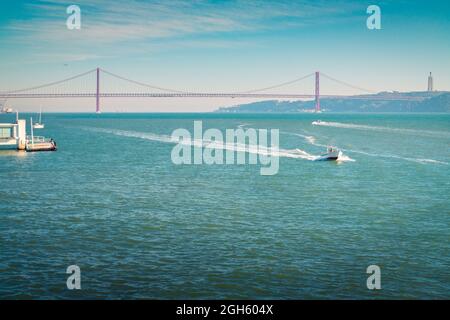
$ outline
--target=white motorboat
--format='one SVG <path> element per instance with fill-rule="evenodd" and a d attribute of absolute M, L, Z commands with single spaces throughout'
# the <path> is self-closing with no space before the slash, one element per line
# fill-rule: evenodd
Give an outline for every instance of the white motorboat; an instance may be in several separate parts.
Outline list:
<path fill-rule="evenodd" d="M 313 120 L 312 125 L 321 125 L 322 123 L 322 121 L 320 120 L 316 120 L 318 121 L 314 121 Z"/>
<path fill-rule="evenodd" d="M 318 157 L 316 160 L 320 161 L 321 160 L 338 160 L 342 155 L 342 151 L 341 151 L 337 148 L 332 146 L 328 146 L 330 147 L 327 147 L 327 153 L 324 154 Z"/>

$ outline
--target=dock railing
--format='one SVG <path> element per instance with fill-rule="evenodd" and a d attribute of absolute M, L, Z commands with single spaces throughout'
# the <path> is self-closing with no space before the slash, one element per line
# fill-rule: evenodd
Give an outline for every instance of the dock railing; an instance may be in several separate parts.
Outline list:
<path fill-rule="evenodd" d="M 27 135 L 26 139 L 28 143 L 34 142 L 35 143 L 43 143 L 50 142 L 50 139 L 42 136 L 34 136 L 34 141 L 31 136 Z"/>

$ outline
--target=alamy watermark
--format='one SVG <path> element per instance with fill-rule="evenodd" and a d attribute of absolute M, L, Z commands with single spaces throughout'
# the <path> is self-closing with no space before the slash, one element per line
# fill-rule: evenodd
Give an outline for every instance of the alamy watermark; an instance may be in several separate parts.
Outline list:
<path fill-rule="evenodd" d="M 67 7 L 66 12 L 69 16 L 66 21 L 66 23 L 67 29 L 72 30 L 77 30 L 81 29 L 81 10 L 79 6 L 77 5 L 71 5 Z"/>
<path fill-rule="evenodd" d="M 77 30 L 81 29 L 81 8 L 77 5 L 71 5 L 66 8 L 66 12 L 69 16 L 66 21 L 66 25 L 69 30 Z M 366 21 L 366 25 L 369 30 L 381 30 L 381 8 L 377 5 L 369 5 L 367 8 L 366 13 L 370 15 Z"/>
<path fill-rule="evenodd" d="M 380 30 L 381 28 L 381 10 L 379 6 L 375 5 L 369 5 L 367 9 L 367 14 L 370 14 L 366 21 L 366 25 L 369 30 Z"/>
<path fill-rule="evenodd" d="M 71 275 L 67 278 L 66 285 L 69 290 L 80 290 L 81 288 L 81 270 L 79 266 L 75 265 L 71 265 L 67 267 L 66 272 L 66 273 Z"/>
<path fill-rule="evenodd" d="M 188 130 L 181 128 L 174 130 L 171 136 L 171 140 L 178 143 L 172 150 L 171 155 L 172 162 L 177 165 L 193 165 L 205 164 L 209 165 L 216 164 L 220 165 L 225 164 L 246 164 L 248 159 L 248 164 L 256 165 L 261 164 L 260 175 L 274 175 L 278 173 L 279 169 L 279 129 L 255 129 L 251 128 L 243 130 L 242 128 L 225 130 L 225 139 L 221 130 L 213 128 L 208 129 L 203 133 L 203 125 L 202 121 L 194 121 L 194 132 L 193 137 Z"/>
<path fill-rule="evenodd" d="M 368 289 L 371 290 L 380 290 L 381 288 L 381 270 L 379 266 L 377 265 L 371 265 L 367 267 L 366 272 L 366 273 L 371 275 L 367 278 L 366 284 Z"/>

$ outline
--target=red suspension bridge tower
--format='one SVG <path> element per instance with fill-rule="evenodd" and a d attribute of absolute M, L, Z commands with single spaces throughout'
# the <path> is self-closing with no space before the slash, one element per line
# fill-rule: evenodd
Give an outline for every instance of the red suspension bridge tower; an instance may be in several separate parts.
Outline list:
<path fill-rule="evenodd" d="M 97 68 L 96 71 L 96 112 L 97 114 L 101 113 L 100 108 L 100 68 Z"/>
<path fill-rule="evenodd" d="M 320 112 L 320 72 L 318 71 L 316 72 L 315 73 L 315 110 L 316 112 Z"/>

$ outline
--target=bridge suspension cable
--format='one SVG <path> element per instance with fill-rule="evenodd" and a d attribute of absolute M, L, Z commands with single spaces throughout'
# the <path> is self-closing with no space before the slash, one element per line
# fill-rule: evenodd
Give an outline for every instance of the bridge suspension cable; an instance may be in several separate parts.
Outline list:
<path fill-rule="evenodd" d="M 88 71 L 71 77 L 57 81 L 37 86 L 20 89 L 16 90 L 8 91 L 3 91 L 0 93 L 10 94 L 17 93 L 34 90 L 40 89 L 42 88 L 54 86 L 62 83 L 70 81 L 75 79 L 80 78 L 96 71 L 96 68 L 92 70 Z"/>
<path fill-rule="evenodd" d="M 345 86 L 350 87 L 354 89 L 355 89 L 368 93 L 376 93 L 375 91 L 366 89 L 361 87 L 356 86 L 343 81 L 339 80 L 328 75 L 322 72 L 320 74 L 326 78 L 333 81 Z"/>
<path fill-rule="evenodd" d="M 175 93 L 190 94 L 194 92 L 161 87 L 141 82 L 124 77 L 113 73 L 103 69 L 99 69 L 104 73 L 119 79 L 142 86 L 147 87 L 153 89 Z M 234 92 L 234 94 L 248 94 L 260 92 L 281 87 L 295 83 L 308 78 L 314 75 L 314 72 L 305 76 L 289 81 L 274 85 L 267 87 L 260 88 L 248 90 L 246 91 Z"/>
<path fill-rule="evenodd" d="M 125 81 L 153 89 L 175 93 L 181 93 L 186 94 L 190 92 L 173 89 L 156 86 L 149 84 L 137 81 L 124 77 L 121 76 L 105 70 L 104 69 L 100 69 L 102 72 L 107 74 L 111 76 L 119 79 Z"/>
<path fill-rule="evenodd" d="M 236 92 L 236 94 L 248 94 L 260 92 L 281 87 L 295 83 L 308 78 L 314 75 L 314 73 L 312 73 L 302 77 L 289 81 L 267 87 L 257 89 L 247 90 L 249 91 Z"/>

